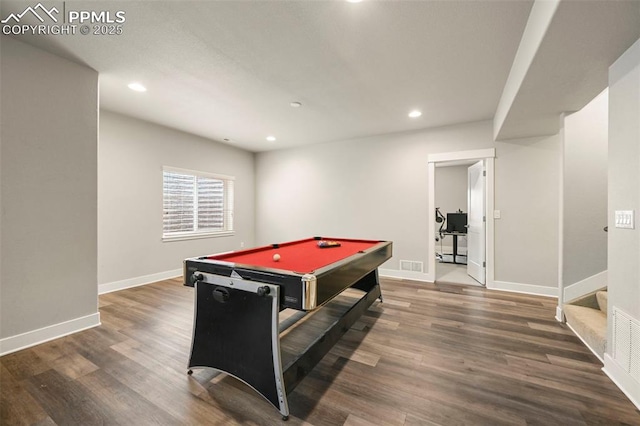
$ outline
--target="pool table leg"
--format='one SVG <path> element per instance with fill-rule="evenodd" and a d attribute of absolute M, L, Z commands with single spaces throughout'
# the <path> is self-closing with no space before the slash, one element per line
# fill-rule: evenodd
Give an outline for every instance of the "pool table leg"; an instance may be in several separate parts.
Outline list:
<path fill-rule="evenodd" d="M 284 419 L 289 416 L 289 411 L 283 377 L 278 326 L 279 318 L 279 286 L 205 273 L 199 273 L 195 286 L 195 314 L 191 354 L 188 366 L 190 372 L 194 368 L 208 367 L 224 372 L 241 380 L 253 388 L 279 410 Z"/>

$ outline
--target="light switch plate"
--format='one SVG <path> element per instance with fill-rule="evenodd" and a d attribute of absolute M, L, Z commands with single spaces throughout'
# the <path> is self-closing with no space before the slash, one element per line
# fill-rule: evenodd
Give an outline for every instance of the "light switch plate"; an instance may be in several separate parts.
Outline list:
<path fill-rule="evenodd" d="M 501 217 L 501 211 L 499 210 L 494 210 L 494 216 L 493 214 L 494 219 L 500 219 Z"/>
<path fill-rule="evenodd" d="M 622 211 L 615 210 L 615 227 L 618 228 L 631 229 L 635 229 L 634 210 L 620 210 Z"/>

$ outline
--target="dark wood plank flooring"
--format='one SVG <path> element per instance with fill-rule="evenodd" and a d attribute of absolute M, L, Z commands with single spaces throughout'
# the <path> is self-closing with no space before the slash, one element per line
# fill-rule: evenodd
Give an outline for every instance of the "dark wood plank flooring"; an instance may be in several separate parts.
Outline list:
<path fill-rule="evenodd" d="M 173 279 L 100 296 L 101 326 L 18 352 L 0 358 L 0 425 L 195 425 L 236 424 L 341 425 L 356 426 L 367 425 L 640 425 L 640 413 L 601 370 L 601 364 L 566 326 L 555 321 L 555 299 L 483 290 L 482 288 L 382 279 L 384 303 L 376 302 L 289 396 L 291 418 L 283 423 L 277 411 L 244 384 L 232 378 L 206 370 L 196 370 L 192 377 L 186 374 L 193 320 L 193 289 L 181 286 L 181 280 Z"/>

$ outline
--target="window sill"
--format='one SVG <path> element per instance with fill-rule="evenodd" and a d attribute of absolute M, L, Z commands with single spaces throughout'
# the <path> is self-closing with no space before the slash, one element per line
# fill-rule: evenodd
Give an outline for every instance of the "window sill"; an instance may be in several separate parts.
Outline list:
<path fill-rule="evenodd" d="M 235 235 L 235 231 L 223 231 L 221 232 L 214 232 L 196 233 L 184 234 L 168 235 L 163 235 L 162 240 L 164 242 L 182 241 L 189 240 L 209 238 L 213 238 L 231 236 Z"/>

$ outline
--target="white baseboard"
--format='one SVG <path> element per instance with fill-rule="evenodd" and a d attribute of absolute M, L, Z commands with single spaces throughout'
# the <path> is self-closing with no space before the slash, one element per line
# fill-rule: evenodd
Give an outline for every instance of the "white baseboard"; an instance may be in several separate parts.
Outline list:
<path fill-rule="evenodd" d="M 183 273 L 183 269 L 178 269 L 174 270 L 168 271 L 132 278 L 98 285 L 98 294 L 104 294 L 124 289 L 143 285 L 151 283 L 181 276 Z"/>
<path fill-rule="evenodd" d="M 429 274 L 424 273 L 420 272 L 408 271 L 385 269 L 379 268 L 378 271 L 380 276 L 385 277 L 399 279 L 405 279 L 424 282 L 433 283 L 434 281 L 433 277 Z"/>
<path fill-rule="evenodd" d="M 640 384 L 629 375 L 608 353 L 605 353 L 604 358 L 604 366 L 603 371 L 630 400 L 640 411 Z"/>
<path fill-rule="evenodd" d="M 565 322 L 565 316 L 564 314 L 561 306 L 557 306 L 556 309 L 556 315 L 555 317 L 558 322 Z"/>
<path fill-rule="evenodd" d="M 589 293 L 596 291 L 608 285 L 608 271 L 605 270 L 576 283 L 569 285 L 564 288 L 564 303 L 567 303 Z"/>
<path fill-rule="evenodd" d="M 64 336 L 95 327 L 100 325 L 100 313 L 97 312 L 93 314 L 56 324 L 2 339 L 0 339 L 0 356 L 1 356 L 56 339 Z"/>
<path fill-rule="evenodd" d="M 550 287 L 533 285 L 529 284 L 513 283 L 501 281 L 488 281 L 486 288 L 493 290 L 521 293 L 536 295 L 553 297 L 557 298 L 558 289 L 555 287 Z M 379 269 L 379 276 L 400 279 L 407 279 L 417 281 L 432 283 L 436 280 L 434 278 L 431 274 L 388 269 Z"/>
<path fill-rule="evenodd" d="M 551 287 L 528 284 L 499 281 L 487 282 L 487 289 L 520 293 L 552 297 L 558 298 L 558 287 Z"/>

